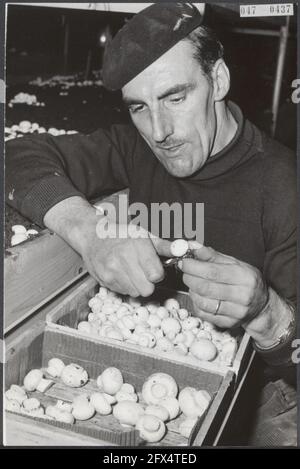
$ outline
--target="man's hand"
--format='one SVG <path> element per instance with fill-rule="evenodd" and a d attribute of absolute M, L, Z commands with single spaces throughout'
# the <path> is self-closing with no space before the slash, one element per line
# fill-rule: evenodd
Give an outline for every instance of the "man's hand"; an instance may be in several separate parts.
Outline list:
<path fill-rule="evenodd" d="M 245 326 L 253 320 L 264 308 L 268 300 L 268 289 L 258 269 L 246 263 L 229 256 L 224 255 L 208 247 L 202 247 L 199 249 L 194 250 L 194 259 L 184 259 L 182 262 L 183 280 L 190 290 L 190 296 L 193 301 L 197 315 L 201 318 L 209 321 L 222 328 L 230 328 L 241 325 Z"/>
<path fill-rule="evenodd" d="M 102 284 L 116 292 L 133 296 L 148 296 L 152 294 L 155 284 L 164 278 L 164 271 L 158 255 L 171 257 L 170 242 L 156 237 L 143 230 L 143 237 L 139 237 L 134 225 L 128 233 L 128 225 L 117 225 L 110 223 L 108 229 L 102 229 L 106 225 L 100 221 L 105 219 L 84 199 L 76 196 L 63 200 L 50 209 L 44 217 L 44 222 L 47 227 L 59 235 L 79 253 L 83 259 L 90 274 Z M 111 237 L 108 236 L 110 230 Z"/>
<path fill-rule="evenodd" d="M 155 284 L 164 279 L 164 270 L 158 255 L 170 256 L 170 242 L 154 237 L 145 230 L 139 229 L 133 225 L 120 225 L 107 221 L 107 219 L 100 219 L 95 235 L 90 237 L 90 242 L 84 244 L 84 248 L 81 251 L 82 256 L 91 275 L 95 278 L 102 284 L 114 291 L 136 297 L 140 295 L 146 297 L 153 293 Z M 100 228 L 107 224 L 106 231 Z"/>

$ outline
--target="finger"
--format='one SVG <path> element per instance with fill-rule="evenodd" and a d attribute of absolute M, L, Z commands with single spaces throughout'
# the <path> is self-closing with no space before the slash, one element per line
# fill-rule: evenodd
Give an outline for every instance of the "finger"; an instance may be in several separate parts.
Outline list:
<path fill-rule="evenodd" d="M 156 236 L 151 233 L 149 233 L 150 238 L 156 251 L 159 256 L 170 257 L 172 257 L 171 248 L 171 242 L 165 239 L 160 238 Z"/>
<path fill-rule="evenodd" d="M 203 320 L 211 323 L 220 328 L 225 329 L 231 329 L 239 325 L 239 321 L 237 319 L 233 319 L 226 316 L 216 315 L 215 316 L 211 314 L 207 313 L 204 312 L 200 310 L 196 310 L 193 314 L 194 316 L 198 317 Z"/>
<path fill-rule="evenodd" d="M 214 315 L 218 307 L 217 315 L 227 316 L 233 319 L 243 320 L 247 314 L 248 308 L 245 306 L 230 302 L 226 301 L 221 301 L 219 306 L 219 300 L 206 298 L 201 296 L 194 292 L 190 291 L 190 296 L 197 308 L 206 313 Z"/>
<path fill-rule="evenodd" d="M 199 249 L 197 249 L 193 251 L 194 255 L 195 258 L 202 261 L 210 262 L 223 263 L 228 264 L 235 263 L 237 262 L 235 258 L 226 255 L 214 250 L 213 248 L 204 246 Z"/>
<path fill-rule="evenodd" d="M 165 273 L 161 262 L 153 245 L 149 239 L 145 240 L 138 240 L 137 246 L 139 259 L 139 264 L 145 275 L 147 279 L 151 282 L 156 283 L 161 281 L 164 277 Z"/>
<path fill-rule="evenodd" d="M 234 285 L 251 285 L 251 279 L 248 270 L 239 265 L 235 264 L 221 264 L 213 262 L 208 262 L 187 258 L 182 260 L 182 266 L 181 270 L 185 273 L 199 277 L 217 282 Z"/>
<path fill-rule="evenodd" d="M 249 290 L 247 287 L 240 285 L 233 285 L 218 283 L 193 276 L 194 275 L 184 274 L 183 277 L 183 281 L 190 289 L 192 291 L 206 298 L 229 301 L 234 303 L 241 304 L 246 306 L 250 304 Z"/>

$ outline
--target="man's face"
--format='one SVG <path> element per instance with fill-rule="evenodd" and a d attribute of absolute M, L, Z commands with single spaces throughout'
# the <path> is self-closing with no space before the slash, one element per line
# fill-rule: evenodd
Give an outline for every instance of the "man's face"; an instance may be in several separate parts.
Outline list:
<path fill-rule="evenodd" d="M 188 177 L 203 166 L 210 155 L 212 150 L 216 133 L 216 120 L 213 93 L 213 86 L 203 74 L 200 65 L 193 56 L 193 45 L 186 41 L 181 41 L 172 48 L 122 88 L 124 101 L 128 106 L 133 122 L 141 135 L 151 148 L 156 157 L 165 167 L 169 173 L 176 177 Z"/>

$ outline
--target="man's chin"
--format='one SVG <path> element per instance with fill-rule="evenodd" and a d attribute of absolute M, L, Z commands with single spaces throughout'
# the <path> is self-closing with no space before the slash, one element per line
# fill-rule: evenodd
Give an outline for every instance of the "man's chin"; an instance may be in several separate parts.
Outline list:
<path fill-rule="evenodd" d="M 169 174 L 177 178 L 186 178 L 192 176 L 199 168 L 188 167 L 184 167 L 175 165 L 165 165 L 165 167 Z"/>

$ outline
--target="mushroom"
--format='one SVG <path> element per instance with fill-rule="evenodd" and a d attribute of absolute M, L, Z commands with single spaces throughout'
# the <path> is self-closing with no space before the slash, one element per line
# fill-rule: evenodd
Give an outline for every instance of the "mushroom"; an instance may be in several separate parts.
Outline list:
<path fill-rule="evenodd" d="M 145 414 L 155 416 L 164 422 L 168 420 L 169 420 L 170 416 L 168 411 L 166 407 L 159 405 L 148 405 L 145 410 Z"/>
<path fill-rule="evenodd" d="M 143 415 L 138 421 L 136 427 L 139 430 L 141 438 L 149 442 L 157 442 L 161 440 L 164 436 L 166 432 L 166 427 L 163 421 L 156 417 L 151 415 Z"/>
<path fill-rule="evenodd" d="M 186 419 L 180 423 L 179 428 L 178 428 L 181 435 L 187 438 L 189 438 L 192 431 L 197 422 L 198 419 L 196 418 L 188 418 Z"/>
<path fill-rule="evenodd" d="M 26 375 L 23 382 L 24 386 L 27 391 L 35 391 L 39 383 L 43 377 L 43 373 L 41 370 L 37 369 L 33 369 Z"/>
<path fill-rule="evenodd" d="M 174 344 L 174 349 L 176 353 L 182 356 L 186 356 L 188 354 L 188 350 L 187 346 L 183 343 L 179 343 L 175 345 Z"/>
<path fill-rule="evenodd" d="M 174 298 L 170 298 L 165 301 L 164 305 L 167 310 L 171 312 L 174 310 L 179 310 L 180 308 L 179 302 L 175 299 Z"/>
<path fill-rule="evenodd" d="M 149 312 L 151 314 L 156 313 L 156 312 L 160 305 L 159 306 L 159 302 L 155 301 L 151 302 L 148 302 L 145 306 Z"/>
<path fill-rule="evenodd" d="M 125 392 L 121 390 L 117 392 L 115 396 L 117 401 L 117 402 L 126 401 L 131 401 L 136 402 L 138 401 L 138 397 L 136 393 L 131 393 Z"/>
<path fill-rule="evenodd" d="M 77 364 L 72 363 L 64 367 L 61 374 L 61 379 L 65 385 L 72 387 L 80 387 L 86 384 L 88 380 L 88 373 L 81 366 Z"/>
<path fill-rule="evenodd" d="M 108 293 L 108 291 L 106 287 L 100 286 L 99 290 L 97 294 L 98 297 L 102 299 L 105 299 L 107 297 Z"/>
<path fill-rule="evenodd" d="M 180 322 L 176 319 L 171 317 L 169 318 L 163 319 L 161 323 L 161 328 L 165 335 L 171 340 L 173 340 L 177 334 L 181 331 L 181 326 Z"/>
<path fill-rule="evenodd" d="M 148 331 L 150 327 L 148 323 L 144 322 L 140 322 L 142 323 L 137 324 L 135 328 L 135 333 L 139 335 L 145 332 L 147 332 L 147 329 Z"/>
<path fill-rule="evenodd" d="M 17 402 L 19 401 L 12 399 L 8 399 L 6 396 L 5 403 L 5 409 L 8 411 L 16 412 L 20 412 L 21 408 L 20 402 Z"/>
<path fill-rule="evenodd" d="M 46 416 L 47 416 L 54 420 L 69 424 L 74 424 L 75 420 L 75 419 L 71 412 L 62 409 L 56 406 L 50 405 L 46 407 L 45 412 Z"/>
<path fill-rule="evenodd" d="M 16 234 L 11 237 L 11 245 L 12 247 L 21 243 L 28 239 L 27 236 L 27 234 Z"/>
<path fill-rule="evenodd" d="M 178 400 L 179 402 L 180 408 L 186 417 L 192 418 L 201 417 L 208 407 L 211 400 L 211 398 L 208 392 L 204 390 L 197 390 L 192 387 L 185 387 L 179 394 Z"/>
<path fill-rule="evenodd" d="M 148 319 L 147 321 L 148 325 L 152 328 L 157 328 L 161 326 L 162 322 L 162 320 L 155 314 L 150 314 Z"/>
<path fill-rule="evenodd" d="M 73 399 L 73 405 L 72 414 L 76 420 L 87 420 L 91 418 L 95 413 L 95 407 L 89 402 L 87 397 L 81 396 L 77 399 Z"/>
<path fill-rule="evenodd" d="M 120 341 L 124 341 L 124 337 L 120 331 L 118 329 L 114 328 L 111 328 L 106 331 L 106 337 L 115 340 Z"/>
<path fill-rule="evenodd" d="M 172 420 L 176 418 L 180 413 L 180 408 L 178 399 L 174 397 L 165 397 L 167 398 L 163 398 L 160 402 L 160 405 L 167 409 L 167 412 L 168 410 L 170 420 Z"/>
<path fill-rule="evenodd" d="M 187 252 L 189 248 L 188 242 L 186 240 L 182 239 L 178 239 L 174 241 L 173 241 L 170 246 L 170 249 L 172 256 L 176 257 L 180 257 L 184 256 Z"/>
<path fill-rule="evenodd" d="M 189 316 L 189 317 L 182 321 L 182 329 L 185 330 L 190 330 L 197 329 L 200 325 L 200 321 L 197 317 L 191 316 Z"/>
<path fill-rule="evenodd" d="M 152 348 L 156 345 L 156 339 L 155 335 L 149 332 L 146 332 L 142 334 L 141 335 L 139 338 L 138 344 L 143 347 Z"/>
<path fill-rule="evenodd" d="M 146 307 L 142 306 L 138 307 L 137 307 L 134 312 L 134 318 L 137 323 L 141 322 L 145 322 L 147 321 L 149 317 L 149 313 L 151 313 L 150 309 Z"/>
<path fill-rule="evenodd" d="M 183 321 L 184 320 L 188 318 L 189 316 L 189 312 L 184 308 L 180 308 L 178 311 L 178 313 L 179 319 Z"/>
<path fill-rule="evenodd" d="M 157 343 L 156 348 L 160 350 L 165 352 L 169 352 L 173 351 L 174 347 L 173 343 L 167 338 L 166 337 L 162 337 L 157 340 Z"/>
<path fill-rule="evenodd" d="M 168 318 L 169 316 L 169 312 L 167 308 L 163 306 L 159 306 L 161 307 L 158 307 L 155 314 L 162 320 Z"/>
<path fill-rule="evenodd" d="M 11 388 L 5 392 L 5 395 L 7 399 L 16 401 L 21 405 L 26 398 L 27 400 L 27 395 L 23 389 L 21 387 L 17 386 L 14 389 L 11 385 Z"/>
<path fill-rule="evenodd" d="M 133 308 L 137 308 L 141 306 L 141 301 L 136 298 L 130 297 L 128 298 L 128 302 Z"/>
<path fill-rule="evenodd" d="M 27 231 L 28 230 L 24 227 L 26 226 L 20 225 L 13 225 L 11 229 L 12 229 L 13 233 L 17 235 L 17 234 L 21 234 L 26 235 Z"/>
<path fill-rule="evenodd" d="M 198 331 L 197 335 L 197 339 L 206 339 L 211 340 L 212 337 L 210 332 L 208 330 L 204 330 L 202 329 Z"/>
<path fill-rule="evenodd" d="M 221 361 L 228 366 L 231 366 L 232 364 L 237 351 L 237 344 L 236 340 L 231 341 L 229 340 L 223 344 L 221 351 L 219 356 Z"/>
<path fill-rule="evenodd" d="M 53 358 L 49 360 L 48 365 L 47 372 L 50 376 L 55 377 L 59 377 L 61 374 L 65 366 L 64 362 L 61 359 L 57 358 Z"/>
<path fill-rule="evenodd" d="M 91 334 L 92 332 L 92 327 L 90 323 L 91 322 L 84 321 L 80 321 L 77 327 L 77 329 L 81 332 L 82 332 L 86 334 Z"/>
<path fill-rule="evenodd" d="M 98 414 L 103 415 L 108 415 L 112 413 L 112 407 L 110 403 L 107 400 L 104 394 L 103 393 L 95 392 L 90 397 L 90 403 L 92 404 Z"/>
<path fill-rule="evenodd" d="M 120 319 L 125 316 L 127 316 L 129 311 L 127 307 L 123 305 L 121 306 L 120 306 L 116 313 L 118 319 Z"/>
<path fill-rule="evenodd" d="M 131 394 L 135 393 L 135 389 L 133 385 L 128 383 L 124 383 L 121 388 L 120 391 L 125 392 Z"/>
<path fill-rule="evenodd" d="M 178 387 L 176 382 L 173 377 L 165 373 L 154 373 L 147 379 L 143 385 L 142 390 L 142 394 L 144 401 L 148 404 L 159 404 L 162 399 L 168 397 L 176 397 L 178 392 Z"/>
<path fill-rule="evenodd" d="M 113 414 L 116 419 L 123 425 L 128 426 L 135 426 L 142 415 L 144 415 L 144 409 L 142 405 L 138 403 L 131 401 L 121 401 L 114 406 L 113 410 Z"/>
<path fill-rule="evenodd" d="M 40 401 L 36 398 L 27 398 L 27 399 L 23 401 L 23 406 L 25 410 L 30 411 L 37 409 L 40 407 Z"/>
<path fill-rule="evenodd" d="M 121 388 L 123 384 L 123 378 L 122 374 L 120 370 L 114 367 L 110 367 L 106 369 L 105 369 L 98 379 L 97 380 L 97 384 L 100 389 L 106 393 L 111 395 L 115 395 Z"/>
<path fill-rule="evenodd" d="M 197 339 L 191 344 L 190 349 L 190 351 L 193 356 L 200 360 L 206 361 L 210 361 L 214 360 L 217 354 L 217 349 L 215 345 L 210 340 L 206 339 Z"/>
<path fill-rule="evenodd" d="M 195 339 L 195 335 L 194 334 L 191 330 L 188 330 L 183 333 L 184 338 L 183 343 L 189 348 L 190 348 Z"/>

